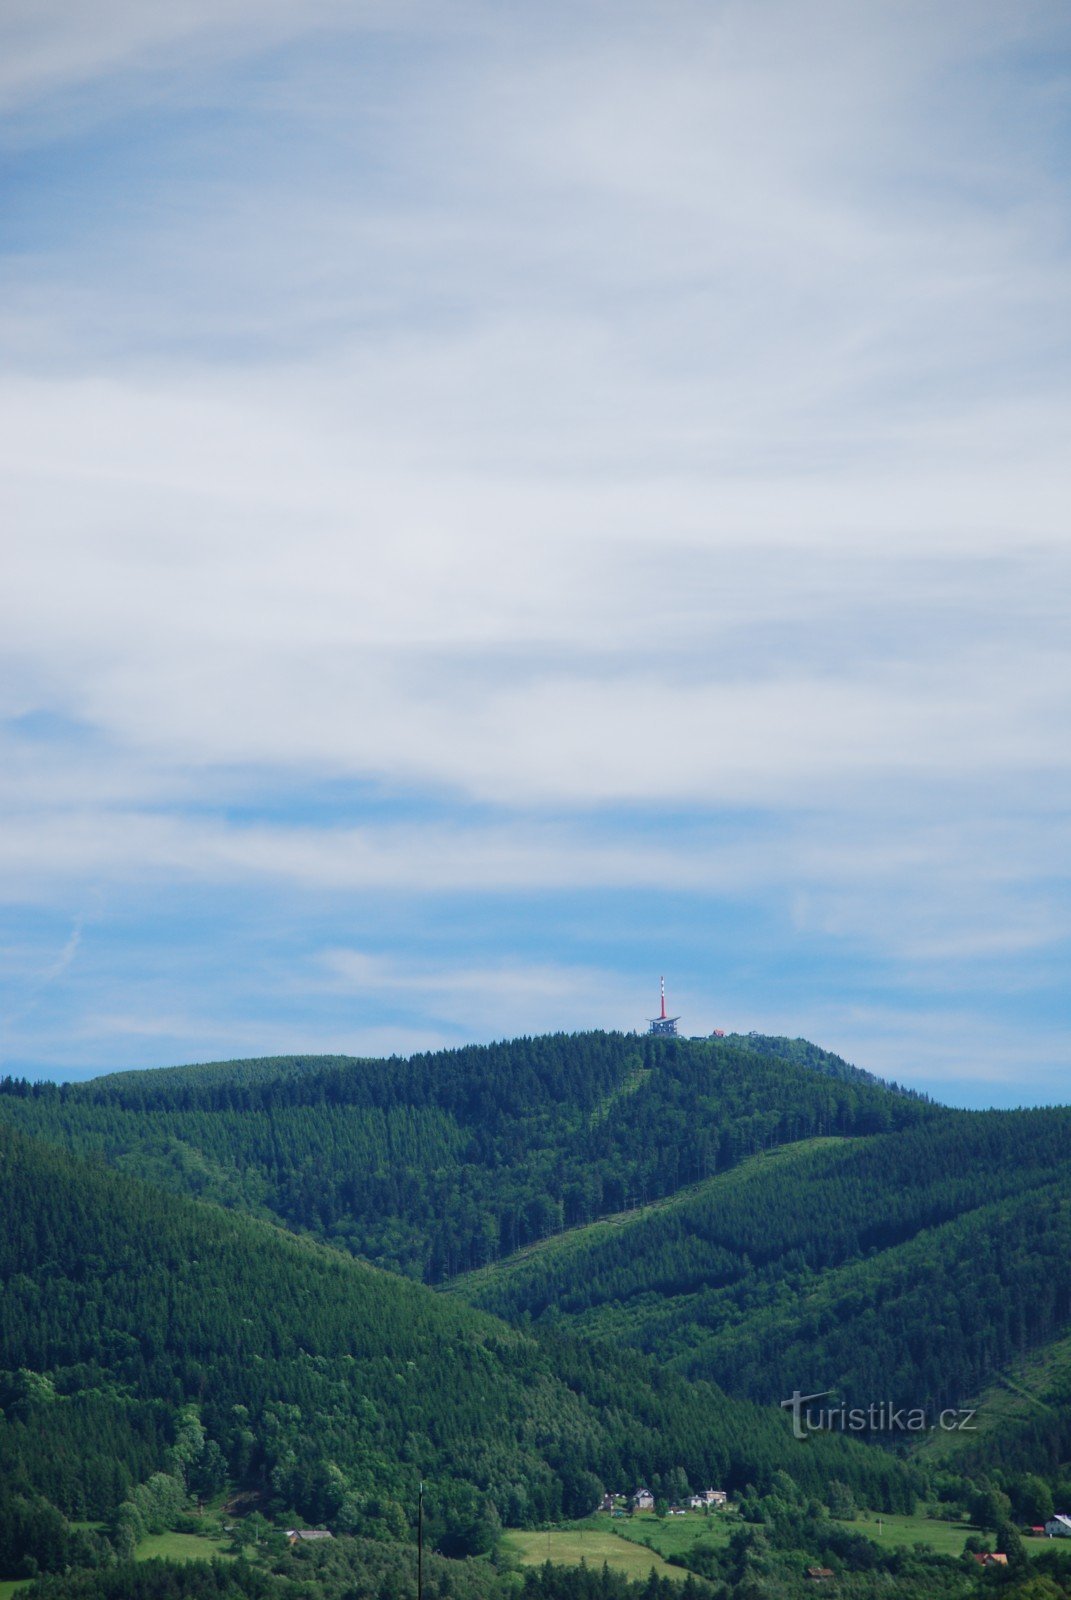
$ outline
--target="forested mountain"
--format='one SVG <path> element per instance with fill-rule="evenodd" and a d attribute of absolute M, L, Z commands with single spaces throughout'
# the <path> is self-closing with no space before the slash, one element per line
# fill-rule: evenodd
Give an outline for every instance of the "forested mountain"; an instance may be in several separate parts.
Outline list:
<path fill-rule="evenodd" d="M 77 1153 L 98 1155 L 163 1187 L 250 1211 L 432 1284 L 486 1264 L 558 1231 L 678 1192 L 760 1151 L 816 1135 L 859 1135 L 910 1127 L 934 1116 L 934 1107 L 890 1088 L 800 1041 L 676 1040 L 596 1033 L 541 1038 L 386 1061 L 291 1058 L 117 1075 L 65 1088 L 0 1082 L 0 1117 Z"/>
<path fill-rule="evenodd" d="M 1071 1320 L 1071 1251 L 1067 1250 L 1071 1112 L 980 1113 L 951 1112 L 888 1086 L 811 1043 L 756 1034 L 700 1042 L 598 1033 L 533 1039 L 387 1061 L 290 1057 L 115 1075 L 64 1089 L 6 1081 L 0 1087 L 0 1119 L 169 1189 L 215 1199 L 455 1292 L 511 1321 L 551 1326 L 641 1350 L 687 1377 L 712 1378 L 738 1396 L 773 1404 L 796 1387 L 936 1407 L 961 1403 L 1014 1363 L 1063 1333 Z M 1048 1455 L 1071 1452 L 1057 1428 Z"/>
<path fill-rule="evenodd" d="M 917 1458 L 931 1468 L 949 1468 L 966 1475 L 1027 1470 L 1053 1476 L 1057 1465 L 1064 1469 L 1065 1479 L 1071 1458 L 1071 1334 L 1048 1341 L 1006 1365 L 993 1380 L 974 1397 L 976 1426 L 970 1432 L 939 1432 L 924 1441 Z M 1071 1482 L 1060 1498 L 1071 1504 Z"/>
<path fill-rule="evenodd" d="M 820 1499 L 834 1479 L 872 1507 L 909 1506 L 920 1483 L 916 1467 L 834 1435 L 795 1445 L 776 1403 L 797 1389 L 934 1410 L 961 1405 L 1004 1374 L 1045 1358 L 1071 1330 L 1071 1111 L 955 1113 L 881 1083 L 809 1043 L 752 1036 L 704 1042 L 589 1033 L 385 1061 L 289 1058 L 125 1074 L 67 1087 L 0 1082 L 0 1485 L 0 1570 L 26 1551 L 56 1569 L 96 1536 L 72 1531 L 66 1518 L 104 1518 L 115 1549 L 130 1543 L 156 1503 L 227 1480 L 256 1482 L 276 1509 L 373 1537 L 405 1536 L 417 1479 L 429 1480 L 429 1518 L 444 1549 L 481 1549 L 501 1521 L 524 1524 L 588 1509 L 603 1486 L 630 1487 L 640 1479 L 768 1490 L 778 1473 Z M 1055 1366 L 1044 1405 L 1001 1438 L 1002 1467 L 1053 1472 L 1071 1458 L 1065 1366 Z"/>
<path fill-rule="evenodd" d="M 832 1077 L 851 1082 L 860 1082 L 905 1092 L 896 1083 L 888 1084 L 873 1074 L 848 1062 L 843 1058 L 800 1037 L 791 1039 L 783 1036 L 766 1035 L 753 1030 L 746 1035 L 730 1034 L 723 1036 L 727 1044 L 744 1048 L 753 1053 L 769 1056 L 798 1065 L 806 1066 Z"/>
<path fill-rule="evenodd" d="M 457 1283 L 454 1291 L 513 1320 L 532 1318 L 645 1349 L 684 1373 L 713 1376 L 731 1392 L 769 1401 L 794 1390 L 835 1390 L 854 1404 L 876 1397 L 936 1410 L 963 1402 L 1010 1364 L 1062 1334 L 1071 1321 L 1071 1112 L 1064 1109 L 1003 1113 L 942 1112 L 909 1129 L 865 1139 L 814 1142 L 758 1158 L 649 1214 L 584 1230 Z M 1071 1452 L 1071 1420 L 1065 1413 L 1046 1450 L 1050 1467 Z"/>
<path fill-rule="evenodd" d="M 418 1478 L 429 1480 L 429 1506 L 442 1547 L 478 1548 L 501 1520 L 519 1524 L 590 1509 L 606 1484 L 629 1486 L 656 1473 L 691 1482 L 764 1483 L 780 1468 L 815 1492 L 829 1474 L 855 1484 L 862 1499 L 892 1507 L 910 1502 L 914 1487 L 908 1470 L 849 1441 L 823 1440 L 819 1451 L 801 1451 L 790 1439 L 783 1416 L 725 1398 L 713 1385 L 689 1383 L 644 1360 L 554 1336 L 537 1338 L 425 1288 L 253 1220 L 158 1191 L 0 1127 L 0 1407 L 0 1569 L 29 1549 L 46 1566 L 68 1557 L 63 1517 L 105 1518 L 117 1536 L 160 1500 L 231 1478 L 261 1483 L 280 1509 L 375 1536 L 404 1536 Z"/>

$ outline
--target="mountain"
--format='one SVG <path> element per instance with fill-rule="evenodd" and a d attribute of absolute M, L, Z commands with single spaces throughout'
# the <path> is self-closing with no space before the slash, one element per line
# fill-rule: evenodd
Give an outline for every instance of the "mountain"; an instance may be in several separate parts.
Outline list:
<path fill-rule="evenodd" d="M 779 1469 L 819 1494 L 831 1474 L 876 1506 L 910 1495 L 914 1480 L 877 1450 L 864 1459 L 835 1437 L 791 1449 L 776 1405 L 796 1390 L 935 1413 L 1009 1390 L 1026 1362 L 1052 1369 L 1051 1403 L 1001 1434 L 1001 1470 L 1054 1472 L 1071 1458 L 1071 1414 L 1057 1352 L 1071 1327 L 1071 1110 L 975 1113 L 948 1110 L 885 1084 L 808 1042 L 753 1035 L 695 1042 L 601 1033 L 532 1039 L 390 1061 L 292 1057 L 121 1074 L 66 1088 L 0 1082 L 0 1132 L 22 1162 L 43 1218 L 64 1194 L 63 1223 L 26 1222 L 18 1258 L 5 1258 L 3 1378 L 0 1464 L 37 1462 L 23 1484 L 65 1511 L 104 1506 L 175 1446 L 177 1408 L 194 1404 L 231 1477 L 250 1471 L 306 1516 L 346 1513 L 360 1531 L 397 1521 L 421 1473 L 437 1483 L 454 1530 L 497 1516 L 519 1523 L 581 1506 L 598 1483 L 623 1487 L 649 1472 L 762 1486 Z M 92 1414 L 110 1467 L 67 1466 Z M 920 1455 L 987 1471 L 984 1451 L 958 1440 Z M 9 1442 L 27 1407 L 34 1425 Z"/>
<path fill-rule="evenodd" d="M 121 1074 L 62 1088 L 0 1082 L 0 1119 L 173 1192 L 209 1198 L 441 1288 L 515 1324 L 532 1324 L 635 1349 L 688 1378 L 714 1381 L 734 1395 L 773 1405 L 797 1388 L 938 1410 L 958 1405 L 1067 1330 L 1071 1317 L 1068 1208 L 1071 1113 L 1061 1109 L 1011 1113 L 954 1112 L 902 1092 L 808 1042 L 754 1034 L 700 1042 L 597 1033 L 532 1039 L 386 1061 L 290 1057 Z"/>
<path fill-rule="evenodd" d="M 9 1573 L 26 1554 L 53 1567 L 70 1559 L 69 1519 L 104 1519 L 121 1542 L 123 1526 L 169 1514 L 189 1486 L 209 1492 L 227 1479 L 257 1484 L 279 1510 L 371 1536 L 405 1536 L 419 1478 L 429 1481 L 429 1512 L 439 1545 L 458 1552 L 482 1548 L 500 1519 L 517 1525 L 590 1510 L 605 1485 L 628 1487 L 655 1474 L 741 1487 L 785 1472 L 812 1494 L 831 1475 L 854 1485 L 861 1499 L 891 1508 L 910 1505 L 917 1487 L 909 1469 L 849 1441 L 831 1438 L 805 1451 L 790 1438 L 784 1417 L 665 1372 L 642 1356 L 520 1331 L 483 1312 L 264 1223 L 149 1187 L 0 1126 L 0 1407 L 0 1571 Z"/>
<path fill-rule="evenodd" d="M 810 1141 L 757 1157 L 658 1208 L 580 1230 L 455 1282 L 452 1292 L 515 1321 L 541 1323 L 647 1350 L 684 1374 L 715 1377 L 729 1392 L 771 1402 L 793 1391 L 834 1390 L 854 1405 L 882 1399 L 935 1412 L 960 1404 L 1016 1361 L 1062 1335 L 1071 1323 L 1071 1111 L 1053 1110 L 996 1113 L 938 1112 L 911 1128 L 867 1138 Z M 1071 1453 L 1071 1427 L 1055 1447 Z"/>
<path fill-rule="evenodd" d="M 442 1282 L 567 1228 L 678 1193 L 692 1183 L 732 1168 L 758 1151 L 819 1135 L 857 1136 L 912 1127 L 934 1116 L 935 1109 L 797 1040 L 657 1040 L 631 1035 L 594 1033 L 547 1037 L 390 1060 L 292 1058 L 120 1074 L 64 1088 L 0 1082 L 0 1118 L 79 1154 L 96 1155 L 157 1185 L 251 1212 L 428 1283 Z"/>

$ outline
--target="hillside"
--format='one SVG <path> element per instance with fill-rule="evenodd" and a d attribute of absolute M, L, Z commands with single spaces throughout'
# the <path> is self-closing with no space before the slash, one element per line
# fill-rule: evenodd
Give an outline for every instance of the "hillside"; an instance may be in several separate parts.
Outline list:
<path fill-rule="evenodd" d="M 936 1410 L 963 1402 L 1014 1361 L 1062 1334 L 1071 1322 L 1071 1112 L 1051 1110 L 1013 1113 L 943 1112 L 899 1133 L 851 1140 L 813 1141 L 758 1157 L 649 1213 L 586 1228 L 455 1283 L 451 1291 L 514 1320 L 532 1319 L 654 1352 L 682 1373 L 713 1376 L 731 1392 L 772 1402 L 794 1390 L 835 1390 L 854 1404 L 878 1398 Z M 1057 1449 L 1071 1450 L 1071 1431 Z"/>
<path fill-rule="evenodd" d="M 1071 1318 L 1071 1252 L 1067 1248 L 1071 1113 L 1061 1109 L 1018 1113 L 956 1113 L 904 1094 L 806 1041 L 756 1035 L 698 1042 L 594 1033 L 536 1039 L 390 1061 L 290 1057 L 121 1074 L 63 1088 L 0 1083 L 0 1117 L 70 1151 L 92 1156 L 171 1192 L 199 1195 L 433 1284 L 505 1320 L 633 1348 L 690 1379 L 711 1379 L 738 1397 L 773 1405 L 796 1388 L 937 1408 L 959 1405 L 1067 1331 Z M 1048 1432 L 1047 1460 L 1071 1455 L 1062 1427 Z"/>
<path fill-rule="evenodd" d="M 630 1483 L 655 1474 L 683 1473 L 690 1482 L 765 1483 L 780 1468 L 815 1492 L 829 1473 L 856 1484 L 861 1496 L 891 1507 L 911 1501 L 911 1480 L 891 1459 L 832 1438 L 817 1452 L 799 1450 L 780 1415 L 723 1397 L 712 1385 L 689 1383 L 642 1360 L 553 1337 L 535 1337 L 422 1287 L 252 1220 L 157 1191 L 0 1127 L 0 1277 L 5 1285 L 0 1307 L 0 1565 L 11 1571 L 12 1540 L 61 1560 L 66 1552 L 56 1516 L 112 1520 L 134 1486 L 168 1473 L 186 1483 L 233 1480 L 257 1483 L 276 1505 L 313 1522 L 326 1519 L 375 1537 L 404 1535 L 418 1477 L 429 1481 L 429 1509 L 442 1547 L 475 1548 L 501 1520 L 518 1525 L 590 1509 L 605 1483 Z"/>
<path fill-rule="evenodd" d="M 122 1074 L 63 1088 L 0 1082 L 0 1118 L 80 1154 L 94 1154 L 155 1184 L 259 1215 L 426 1282 L 440 1283 L 565 1229 L 674 1194 L 761 1151 L 810 1137 L 860 1135 L 910 1127 L 933 1116 L 935 1110 L 809 1047 L 813 1060 L 786 1059 L 770 1041 L 658 1041 L 631 1035 L 595 1033 L 541 1038 L 386 1061 L 293 1058 Z M 802 1044 L 784 1041 L 787 1056 Z"/>
<path fill-rule="evenodd" d="M 938 1432 L 924 1440 L 918 1458 L 926 1464 L 969 1474 L 1021 1470 L 1024 1464 L 1050 1479 L 1071 1460 L 1071 1335 L 1050 1340 L 1010 1364 L 972 1398 L 976 1428 L 970 1433 Z M 1071 1488 L 1065 1469 L 1062 1505 Z"/>
<path fill-rule="evenodd" d="M 898 1085 L 886 1083 L 875 1075 L 848 1062 L 844 1058 L 801 1037 L 792 1038 L 763 1034 L 752 1029 L 747 1035 L 732 1033 L 723 1036 L 728 1045 L 745 1049 L 752 1053 L 768 1056 L 799 1066 L 804 1066 L 828 1076 L 848 1082 L 866 1083 L 903 1092 Z"/>

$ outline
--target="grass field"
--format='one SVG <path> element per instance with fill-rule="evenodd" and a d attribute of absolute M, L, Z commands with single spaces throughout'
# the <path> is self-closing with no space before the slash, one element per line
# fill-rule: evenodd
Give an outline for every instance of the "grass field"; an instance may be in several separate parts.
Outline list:
<path fill-rule="evenodd" d="M 32 1580 L 28 1579 L 20 1580 L 0 1580 L 0 1600 L 9 1600 L 21 1590 L 25 1588 Z"/>
<path fill-rule="evenodd" d="M 505 1548 L 516 1556 L 523 1566 L 537 1566 L 548 1560 L 556 1564 L 576 1566 L 582 1562 L 600 1570 L 604 1562 L 612 1569 L 634 1579 L 645 1579 L 653 1569 L 661 1576 L 683 1581 L 688 1575 L 683 1569 L 670 1566 L 657 1553 L 631 1541 L 620 1537 L 606 1525 L 600 1526 L 586 1524 L 544 1532 L 510 1531 L 502 1537 Z"/>
<path fill-rule="evenodd" d="M 652 1513 L 639 1513 L 616 1522 L 614 1526 L 620 1537 L 636 1543 L 646 1545 L 664 1557 L 684 1554 L 699 1542 L 718 1548 L 726 1546 L 733 1527 L 741 1526 L 739 1521 L 717 1512 L 708 1516 L 701 1513 L 690 1513 L 683 1517 L 659 1519 Z"/>
<path fill-rule="evenodd" d="M 223 1540 L 197 1535 L 174 1532 L 167 1532 L 156 1535 L 149 1535 L 139 1544 L 135 1553 L 135 1561 L 146 1561 L 157 1557 L 178 1561 L 210 1560 L 216 1557 L 232 1559 L 225 1548 Z"/>
<path fill-rule="evenodd" d="M 724 1514 L 693 1513 L 685 1517 L 658 1519 L 650 1512 L 613 1522 L 603 1515 L 567 1527 L 539 1533 L 510 1531 L 503 1540 L 526 1567 L 547 1561 L 576 1566 L 583 1560 L 590 1566 L 608 1566 L 631 1577 L 646 1577 L 652 1567 L 660 1574 L 681 1580 L 687 1575 L 684 1569 L 668 1565 L 664 1557 L 683 1555 L 699 1543 L 723 1549 L 740 1520 Z M 968 1535 L 980 1531 L 967 1522 L 948 1523 L 924 1516 L 865 1512 L 847 1526 L 888 1550 L 918 1543 L 939 1554 L 959 1557 Z"/>
<path fill-rule="evenodd" d="M 959 1556 L 962 1552 L 966 1538 L 979 1530 L 966 1522 L 949 1523 L 928 1518 L 920 1515 L 880 1514 L 874 1512 L 861 1515 L 847 1526 L 873 1540 L 885 1549 L 892 1549 L 899 1545 L 911 1546 L 918 1542 L 941 1554 Z"/>
<path fill-rule="evenodd" d="M 734 1526 L 741 1526 L 739 1522 L 722 1514 L 691 1514 L 687 1517 L 659 1519 L 648 1513 L 640 1513 L 617 1525 L 621 1536 L 632 1541 L 647 1543 L 663 1556 L 684 1554 L 699 1540 L 719 1548 L 726 1545 Z M 967 1535 L 980 1531 L 966 1522 L 950 1523 L 919 1516 L 871 1513 L 862 1514 L 847 1526 L 889 1550 L 901 1545 L 922 1543 L 937 1553 L 960 1556 Z"/>

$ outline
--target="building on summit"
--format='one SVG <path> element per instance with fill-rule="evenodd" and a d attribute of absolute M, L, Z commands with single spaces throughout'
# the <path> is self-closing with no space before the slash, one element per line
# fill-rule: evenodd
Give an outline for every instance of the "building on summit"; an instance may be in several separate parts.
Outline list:
<path fill-rule="evenodd" d="M 664 976 L 660 981 L 661 987 L 661 1008 L 659 1017 L 649 1020 L 648 1035 L 668 1037 L 677 1037 L 677 1025 L 679 1017 L 667 1017 Z"/>

